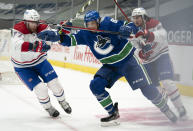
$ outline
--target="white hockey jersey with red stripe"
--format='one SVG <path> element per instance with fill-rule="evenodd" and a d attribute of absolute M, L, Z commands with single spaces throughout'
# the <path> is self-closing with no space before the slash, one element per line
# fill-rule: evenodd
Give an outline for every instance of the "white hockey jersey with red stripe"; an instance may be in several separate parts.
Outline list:
<path fill-rule="evenodd" d="M 151 53 L 149 58 L 148 59 L 144 61 L 144 63 L 148 63 L 153 61 L 157 59 L 160 55 L 167 53 L 168 53 L 168 48 L 167 33 L 165 29 L 164 29 L 162 25 L 159 21 L 154 19 L 150 19 L 147 23 L 146 21 L 146 29 L 151 32 L 153 33 L 154 37 L 153 41 L 152 42 L 154 49 L 153 47 L 153 52 Z"/>
<path fill-rule="evenodd" d="M 157 20 L 151 18 L 150 20 L 146 22 L 146 29 L 151 33 L 152 39 L 151 37 L 152 41 L 149 43 L 148 42 L 145 44 L 150 44 L 154 46 L 153 47 L 152 51 L 153 51 L 148 58 L 143 60 L 143 63 L 146 64 L 156 60 L 156 59 L 160 57 L 160 55 L 168 53 L 168 49 L 167 34 L 166 30 L 164 29 L 161 23 Z M 141 42 L 134 40 L 131 39 L 130 41 L 131 41 L 133 45 L 137 48 L 141 47 L 139 43 Z M 136 53 L 138 54 L 139 49 L 138 51 L 137 49 Z"/>
<path fill-rule="evenodd" d="M 29 32 L 29 31 L 26 26 L 24 22 L 20 22 L 15 25 L 12 33 L 11 48 L 11 60 L 15 68 L 16 67 L 21 68 L 34 66 L 42 62 L 46 59 L 47 59 L 47 55 L 46 51 L 45 53 L 38 52 L 28 51 L 25 50 L 26 46 L 24 46 L 27 42 L 32 43 L 33 43 L 36 41 L 38 41 L 37 34 Z M 48 25 L 43 24 L 39 24 L 37 32 L 38 33 L 45 30 L 49 29 Z"/>

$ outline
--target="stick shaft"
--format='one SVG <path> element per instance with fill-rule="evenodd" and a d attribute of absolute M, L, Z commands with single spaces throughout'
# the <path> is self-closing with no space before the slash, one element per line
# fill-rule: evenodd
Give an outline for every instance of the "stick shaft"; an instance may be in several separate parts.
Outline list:
<path fill-rule="evenodd" d="M 118 4 L 116 0 L 114 0 L 115 3 L 122 13 L 128 22 L 130 22 L 130 20 L 121 8 L 119 4 Z"/>

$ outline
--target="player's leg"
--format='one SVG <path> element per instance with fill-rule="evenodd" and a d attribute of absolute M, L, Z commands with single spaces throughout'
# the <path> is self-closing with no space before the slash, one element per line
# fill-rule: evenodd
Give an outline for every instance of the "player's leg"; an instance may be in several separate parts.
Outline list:
<path fill-rule="evenodd" d="M 44 81 L 46 83 L 47 83 L 48 88 L 53 92 L 53 94 L 57 99 L 59 103 L 66 113 L 70 114 L 72 110 L 70 106 L 66 100 L 64 90 L 58 79 L 58 77 L 56 73 L 50 63 L 46 60 L 45 61 L 40 64 L 42 65 L 39 65 L 36 67 L 39 73 L 39 74 Z"/>
<path fill-rule="evenodd" d="M 179 113 L 179 117 L 183 119 L 186 119 L 187 118 L 186 113 L 187 115 L 186 110 L 181 100 L 180 94 L 178 89 L 175 83 L 174 82 L 174 81 L 167 79 L 169 80 L 162 80 L 161 82 L 163 86 L 164 86 L 167 93 L 170 99 L 175 107 Z"/>
<path fill-rule="evenodd" d="M 98 101 L 107 112 L 108 112 L 109 116 L 107 117 L 101 118 L 101 125 L 104 126 L 110 126 L 117 125 L 120 123 L 116 120 L 119 118 L 118 105 L 118 103 L 113 104 L 113 102 L 110 95 L 105 89 L 105 87 L 110 88 L 114 83 L 114 82 L 120 78 L 120 75 L 116 74 L 113 70 L 106 66 L 102 66 L 99 70 L 95 75 L 93 80 L 90 83 L 90 88 L 94 96 L 96 96 L 96 97 Z"/>
<path fill-rule="evenodd" d="M 124 64 L 121 70 L 123 74 L 129 83 L 133 90 L 140 88 L 143 95 L 149 100 L 157 107 L 161 110 L 160 111 L 164 113 L 167 117 L 169 119 L 173 122 L 176 122 L 177 118 L 173 112 L 170 109 L 167 103 L 167 97 L 166 93 L 160 93 L 157 88 L 152 85 L 151 80 L 146 72 L 146 70 L 141 63 L 140 64 L 138 60 L 135 56 L 129 59 L 131 60 L 127 62 L 129 63 Z"/>
<path fill-rule="evenodd" d="M 186 110 L 181 100 L 180 94 L 178 89 L 176 85 L 173 80 L 173 76 L 174 76 L 172 64 L 170 58 L 168 54 L 165 54 L 160 57 L 158 63 L 157 61 L 157 66 L 156 66 L 159 73 L 159 77 L 160 81 L 165 89 L 170 99 L 175 107 L 179 113 L 180 118 L 185 119 L 183 118 L 187 118 L 186 114 Z"/>
<path fill-rule="evenodd" d="M 70 114 L 72 111 L 72 110 L 69 104 L 66 100 L 63 88 L 59 82 L 58 78 L 56 78 L 52 80 L 47 83 L 49 88 L 53 93 L 54 95 L 57 99 L 59 103 L 66 113 Z"/>
<path fill-rule="evenodd" d="M 43 84 L 39 78 L 37 73 L 35 72 L 33 68 L 15 68 L 15 70 L 19 77 L 22 81 L 29 89 L 35 93 L 40 103 L 43 107 L 50 115 L 51 116 L 53 117 L 57 117 L 59 114 L 59 112 L 51 105 L 50 98 L 48 94 L 48 92 L 47 87 Z"/>

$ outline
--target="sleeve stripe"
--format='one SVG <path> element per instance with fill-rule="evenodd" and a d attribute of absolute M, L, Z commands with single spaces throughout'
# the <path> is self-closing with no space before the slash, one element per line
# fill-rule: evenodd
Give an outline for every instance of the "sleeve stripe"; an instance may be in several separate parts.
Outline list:
<path fill-rule="evenodd" d="M 70 36 L 71 38 L 71 46 L 76 46 L 77 44 L 77 42 L 75 36 L 71 34 Z"/>
<path fill-rule="evenodd" d="M 29 51 L 29 50 L 31 46 L 29 42 L 23 42 L 22 46 L 21 47 L 21 52 L 25 52 Z"/>

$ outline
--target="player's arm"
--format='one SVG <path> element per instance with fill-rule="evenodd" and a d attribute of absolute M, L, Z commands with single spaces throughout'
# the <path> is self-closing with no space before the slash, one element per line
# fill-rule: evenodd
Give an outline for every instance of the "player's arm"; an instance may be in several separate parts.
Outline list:
<path fill-rule="evenodd" d="M 106 24 L 104 25 L 108 27 L 108 30 L 118 32 L 121 26 L 128 24 L 127 23 L 127 22 L 119 20 L 116 20 L 110 17 L 104 17 L 104 19 L 103 17 L 101 21 Z"/>
<path fill-rule="evenodd" d="M 119 32 L 120 34 L 120 38 L 127 39 L 129 38 L 132 32 L 136 32 L 137 28 L 134 24 L 131 24 L 125 21 L 118 20 L 114 20 L 113 18 L 108 17 L 106 18 L 108 21 L 108 25 L 106 25 L 110 28 L 108 29 L 112 31 Z"/>
<path fill-rule="evenodd" d="M 83 36 L 85 34 L 81 31 L 77 31 L 79 32 L 67 34 L 66 31 L 67 33 L 66 29 L 61 29 L 63 30 L 58 31 L 60 32 L 56 31 L 52 31 L 54 30 L 40 32 L 38 35 L 38 38 L 43 39 L 47 41 L 55 42 L 59 42 L 61 45 L 66 46 L 74 46 L 86 43 Z"/>
<path fill-rule="evenodd" d="M 163 41 L 167 41 L 167 32 L 163 27 L 161 23 L 159 23 L 155 28 L 153 32 L 152 32 L 154 36 L 154 40 L 152 41 L 157 42 L 161 42 L 162 44 Z"/>
<path fill-rule="evenodd" d="M 49 44 L 48 46 L 44 41 L 36 41 L 33 43 L 27 42 L 29 41 L 24 41 L 24 35 L 20 32 L 16 30 L 13 30 L 12 39 L 12 45 L 14 50 L 18 52 L 26 52 L 30 51 L 37 52 L 45 52 L 49 50 L 50 48 Z"/>

